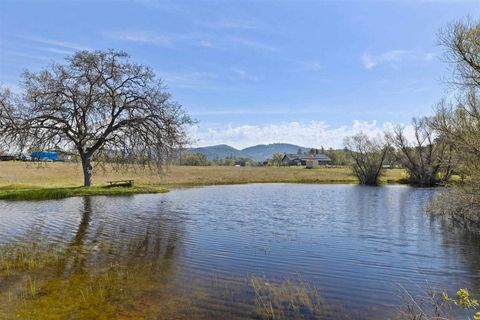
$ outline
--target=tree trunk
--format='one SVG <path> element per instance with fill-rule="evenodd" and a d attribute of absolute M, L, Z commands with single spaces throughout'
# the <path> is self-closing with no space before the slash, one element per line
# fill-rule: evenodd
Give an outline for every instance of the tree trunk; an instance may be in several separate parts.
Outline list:
<path fill-rule="evenodd" d="M 86 156 L 84 157 L 82 157 L 82 166 L 84 177 L 84 186 L 87 187 L 91 186 L 92 180 L 92 170 L 91 161 L 90 157 Z"/>

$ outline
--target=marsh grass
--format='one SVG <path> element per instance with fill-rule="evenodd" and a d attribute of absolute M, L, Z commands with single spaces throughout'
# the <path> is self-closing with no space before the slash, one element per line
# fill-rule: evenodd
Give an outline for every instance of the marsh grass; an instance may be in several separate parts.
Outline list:
<path fill-rule="evenodd" d="M 36 243 L 22 243 L 18 244 L 4 245 L 0 251 L 0 276 L 9 276 L 21 272 L 27 272 L 40 270 L 59 263 L 61 257 L 56 250 L 56 246 L 52 244 L 50 245 L 40 245 Z"/>
<path fill-rule="evenodd" d="M 17 185 L 7 185 L 9 186 L 0 187 L 0 199 L 5 200 L 43 200 L 58 199 L 75 196 L 102 195 L 128 195 L 142 193 L 161 193 L 168 192 L 168 188 L 157 186 L 143 186 L 121 187 L 94 186 L 89 188 L 83 187 L 45 188 L 33 186 Z"/>

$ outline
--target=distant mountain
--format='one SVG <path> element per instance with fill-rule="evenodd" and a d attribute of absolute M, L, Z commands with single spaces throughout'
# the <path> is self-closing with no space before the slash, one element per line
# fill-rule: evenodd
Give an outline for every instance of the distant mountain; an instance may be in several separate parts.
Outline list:
<path fill-rule="evenodd" d="M 296 145 L 283 143 L 277 143 L 273 144 L 263 145 L 258 145 L 246 148 L 240 151 L 247 155 L 254 160 L 258 161 L 262 161 L 272 157 L 273 153 L 297 153 L 299 149 L 303 152 L 307 151 L 311 148 L 307 148 Z"/>
<path fill-rule="evenodd" d="M 238 157 L 248 157 L 256 161 L 263 161 L 269 158 L 271 158 L 274 153 L 297 153 L 299 149 L 304 152 L 310 149 L 296 145 L 283 143 L 274 143 L 276 144 L 258 145 L 239 150 L 225 144 L 219 145 L 195 148 L 190 149 L 191 152 L 205 154 L 209 160 L 222 159 L 233 156 Z"/>
<path fill-rule="evenodd" d="M 208 160 L 223 159 L 229 157 L 247 157 L 241 151 L 234 148 L 224 144 L 219 145 L 205 147 L 191 148 L 189 150 L 194 153 L 200 153 L 205 154 Z"/>

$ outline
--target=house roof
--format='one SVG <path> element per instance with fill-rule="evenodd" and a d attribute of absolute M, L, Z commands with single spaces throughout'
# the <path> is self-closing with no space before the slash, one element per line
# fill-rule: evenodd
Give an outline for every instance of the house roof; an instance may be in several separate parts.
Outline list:
<path fill-rule="evenodd" d="M 331 159 L 327 156 L 324 154 L 285 154 L 282 160 L 284 160 L 286 157 L 288 161 L 299 160 L 312 160 L 327 161 L 331 161 Z"/>

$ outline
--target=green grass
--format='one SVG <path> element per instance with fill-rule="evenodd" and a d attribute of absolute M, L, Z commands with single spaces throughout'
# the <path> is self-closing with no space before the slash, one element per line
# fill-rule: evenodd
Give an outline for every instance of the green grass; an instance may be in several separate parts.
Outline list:
<path fill-rule="evenodd" d="M 118 195 L 128 195 L 142 193 L 163 193 L 168 192 L 167 188 L 156 186 L 143 186 L 121 187 L 91 186 L 93 187 L 60 187 L 54 188 L 19 185 L 8 185 L 0 188 L 0 199 L 5 200 L 41 200 L 58 199 L 76 196 L 99 195 L 107 195 L 111 196 Z"/>

